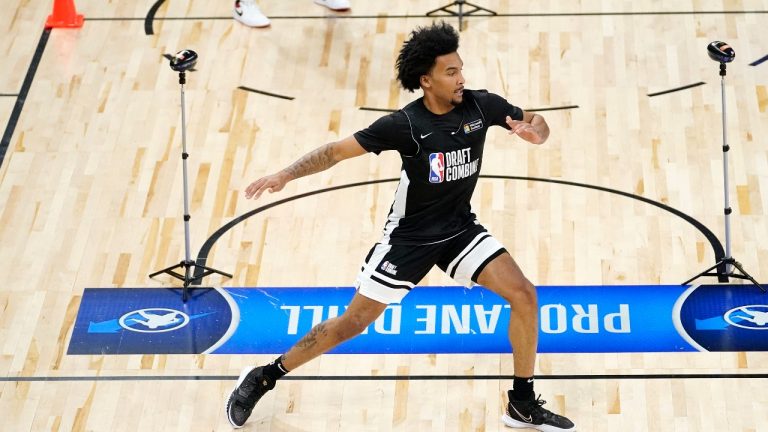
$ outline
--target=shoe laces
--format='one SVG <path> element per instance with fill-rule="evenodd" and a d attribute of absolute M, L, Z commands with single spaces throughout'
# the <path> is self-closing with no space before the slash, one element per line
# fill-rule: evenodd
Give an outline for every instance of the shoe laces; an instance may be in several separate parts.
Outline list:
<path fill-rule="evenodd" d="M 269 389 L 269 382 L 267 378 L 263 376 L 256 377 L 249 374 L 238 389 L 237 394 L 238 398 L 243 404 L 247 404 L 249 407 L 255 404 L 260 395 L 264 393 L 259 391 L 262 388 Z"/>
<path fill-rule="evenodd" d="M 544 419 L 553 419 L 557 415 L 546 409 L 542 406 L 548 402 L 545 400 L 541 399 L 541 395 L 538 395 L 536 399 L 530 402 L 531 404 L 531 413 L 536 416 L 538 416 Z"/>

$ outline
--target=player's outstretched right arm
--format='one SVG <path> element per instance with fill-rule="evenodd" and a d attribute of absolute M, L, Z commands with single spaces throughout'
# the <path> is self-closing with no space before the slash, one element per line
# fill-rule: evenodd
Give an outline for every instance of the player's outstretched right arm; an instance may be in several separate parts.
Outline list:
<path fill-rule="evenodd" d="M 275 192 L 281 191 L 289 181 L 325 170 L 343 160 L 364 154 L 367 152 L 352 135 L 342 140 L 326 144 L 308 153 L 286 168 L 276 173 L 261 178 L 251 183 L 245 190 L 245 198 L 250 199 L 258 199 L 264 191 Z"/>

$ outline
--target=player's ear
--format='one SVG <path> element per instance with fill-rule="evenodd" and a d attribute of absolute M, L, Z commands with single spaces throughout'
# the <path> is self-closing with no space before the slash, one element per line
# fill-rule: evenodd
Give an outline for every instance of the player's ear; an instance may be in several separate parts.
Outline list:
<path fill-rule="evenodd" d="M 428 74 L 427 76 L 426 74 L 420 77 L 420 83 L 421 87 L 426 88 L 432 87 L 431 86 L 431 79 Z"/>

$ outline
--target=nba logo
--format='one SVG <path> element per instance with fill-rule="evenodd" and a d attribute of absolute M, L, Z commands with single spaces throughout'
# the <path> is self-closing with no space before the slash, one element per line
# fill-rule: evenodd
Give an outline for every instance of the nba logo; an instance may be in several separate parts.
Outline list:
<path fill-rule="evenodd" d="M 430 165 L 429 182 L 432 183 L 442 183 L 444 179 L 444 170 L 445 166 L 444 159 L 444 155 L 441 151 L 440 153 L 431 153 L 429 156 L 429 167 Z"/>

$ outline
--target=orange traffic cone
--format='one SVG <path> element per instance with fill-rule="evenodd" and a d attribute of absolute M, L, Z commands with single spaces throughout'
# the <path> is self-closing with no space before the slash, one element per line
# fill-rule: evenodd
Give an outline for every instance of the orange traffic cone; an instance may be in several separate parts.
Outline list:
<path fill-rule="evenodd" d="M 74 3 L 74 0 L 54 0 L 53 13 L 49 15 L 44 28 L 78 28 L 83 26 L 84 20 L 83 15 L 77 13 Z"/>

